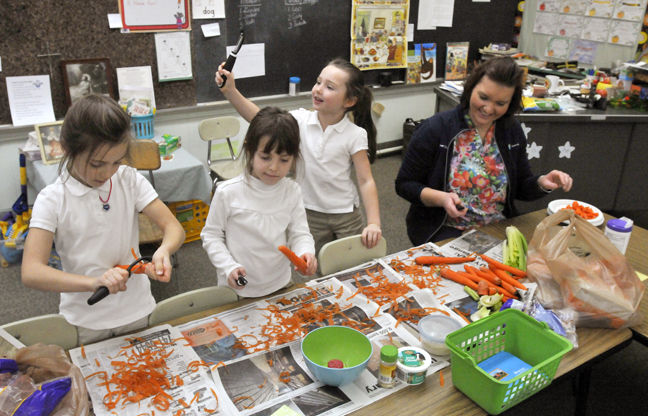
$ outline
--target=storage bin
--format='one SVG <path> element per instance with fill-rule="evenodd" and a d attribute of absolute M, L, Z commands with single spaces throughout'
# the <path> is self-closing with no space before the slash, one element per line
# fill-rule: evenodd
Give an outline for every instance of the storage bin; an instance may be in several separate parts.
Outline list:
<path fill-rule="evenodd" d="M 171 211 L 182 225 L 186 235 L 185 243 L 200 239 L 200 234 L 206 222 L 209 206 L 200 200 L 193 200 L 191 201 L 177 202 L 169 203 L 168 206 Z"/>
<path fill-rule="evenodd" d="M 572 349 L 572 344 L 566 339 L 557 334 L 546 325 L 518 310 L 506 309 L 464 327 L 447 335 L 445 342 L 451 352 L 451 367 L 453 384 L 488 413 L 496 415 L 514 406 L 549 385 L 553 379 L 562 357 Z M 499 381 L 480 368 L 477 364 L 502 351 L 506 351 L 530 365 L 531 369 L 507 381 Z"/>
<path fill-rule="evenodd" d="M 133 129 L 135 137 L 139 139 L 150 139 L 154 137 L 154 128 L 153 121 L 154 115 L 150 113 L 149 115 L 141 116 L 135 115 L 131 116 L 131 122 Z"/>

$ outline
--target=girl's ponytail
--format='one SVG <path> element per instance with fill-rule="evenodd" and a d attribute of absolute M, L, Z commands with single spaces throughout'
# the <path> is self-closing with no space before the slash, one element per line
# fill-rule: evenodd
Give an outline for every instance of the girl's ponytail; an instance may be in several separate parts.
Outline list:
<path fill-rule="evenodd" d="M 371 110 L 373 95 L 371 89 L 365 85 L 359 94 L 357 103 L 352 107 L 352 111 L 354 123 L 366 130 L 368 138 L 368 157 L 371 164 L 375 161 L 377 144 L 376 138 L 377 132 L 372 117 Z"/>

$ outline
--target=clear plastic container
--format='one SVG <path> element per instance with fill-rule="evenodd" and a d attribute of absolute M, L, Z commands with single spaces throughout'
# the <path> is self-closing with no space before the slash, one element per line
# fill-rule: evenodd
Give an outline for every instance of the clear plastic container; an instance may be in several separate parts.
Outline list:
<path fill-rule="evenodd" d="M 633 225 L 633 221 L 625 217 L 618 219 L 612 219 L 607 222 L 604 234 L 619 250 L 623 254 L 625 254 L 631 235 Z"/>
<path fill-rule="evenodd" d="M 445 342 L 446 336 L 450 333 L 463 327 L 459 322 L 445 315 L 428 315 L 419 320 L 418 327 L 419 336 L 424 349 L 431 354 L 438 356 L 450 356 L 450 351 Z"/>
<path fill-rule="evenodd" d="M 289 78 L 289 95 L 294 96 L 295 96 L 299 93 L 300 79 L 299 77 L 294 76 Z"/>

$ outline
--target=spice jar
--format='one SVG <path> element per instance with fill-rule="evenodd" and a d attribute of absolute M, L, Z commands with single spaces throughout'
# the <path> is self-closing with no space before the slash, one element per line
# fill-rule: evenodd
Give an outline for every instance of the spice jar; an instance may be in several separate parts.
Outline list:
<path fill-rule="evenodd" d="M 380 367 L 379 365 L 378 384 L 379 386 L 385 388 L 390 388 L 394 386 L 396 377 L 398 350 L 394 345 L 384 345 L 381 349 L 380 353 L 381 357 Z"/>

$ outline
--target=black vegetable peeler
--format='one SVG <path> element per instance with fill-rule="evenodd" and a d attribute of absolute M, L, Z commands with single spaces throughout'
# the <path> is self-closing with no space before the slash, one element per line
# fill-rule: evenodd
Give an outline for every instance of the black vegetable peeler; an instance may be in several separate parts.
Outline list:
<path fill-rule="evenodd" d="M 128 273 L 129 278 L 133 272 L 138 273 L 143 273 L 146 264 L 152 261 L 152 257 L 148 256 L 143 256 L 138 258 L 129 265 L 119 265 L 115 266 L 126 269 Z M 95 291 L 87 300 L 88 305 L 93 305 L 101 300 L 107 296 L 110 292 L 106 286 L 99 286 Z"/>

